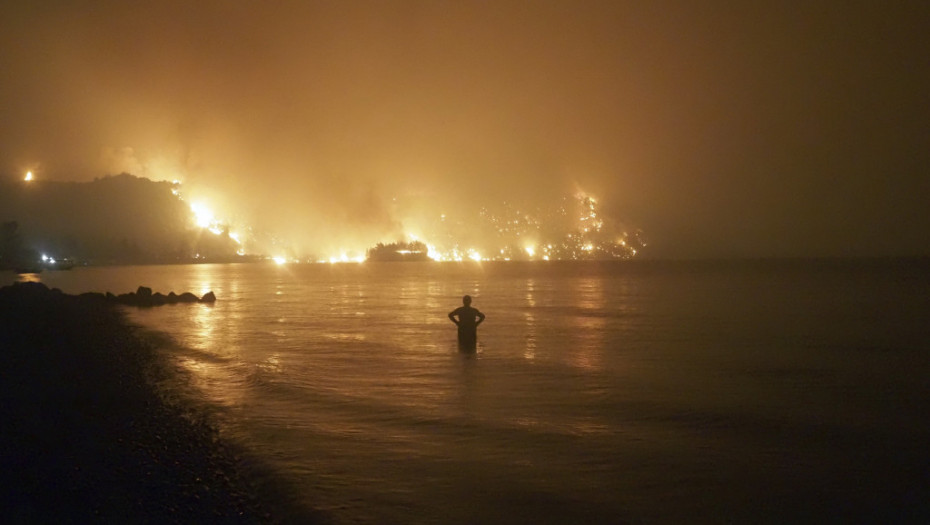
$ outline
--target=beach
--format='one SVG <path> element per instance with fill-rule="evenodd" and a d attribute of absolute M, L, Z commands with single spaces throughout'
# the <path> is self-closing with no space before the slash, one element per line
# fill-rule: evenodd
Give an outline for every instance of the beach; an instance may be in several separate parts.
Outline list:
<path fill-rule="evenodd" d="M 41 274 L 42 283 L 2 288 L 3 460 L 4 515 L 16 522 L 189 522 L 397 524 L 626 523 L 926 523 L 930 512 L 927 403 L 930 368 L 930 274 L 925 260 L 788 260 L 723 262 L 438 264 L 413 262 L 339 265 L 189 265 L 90 267 Z M 100 293 L 133 291 L 140 284 L 162 292 L 216 293 L 216 302 L 145 307 L 114 306 Z M 461 303 L 465 291 L 488 320 L 480 326 L 475 352 L 460 352 L 448 312 Z"/>
<path fill-rule="evenodd" d="M 158 385 L 179 380 L 175 370 L 161 358 L 139 328 L 128 323 L 120 309 L 94 296 L 71 296 L 37 283 L 21 283 L 0 289 L 0 420 L 4 421 L 0 441 L 0 473 L 2 492 L 2 515 L 7 523 L 53 523 L 89 522 L 154 523 L 190 522 L 235 523 L 321 522 L 317 514 L 291 501 L 288 488 L 265 471 L 265 466 L 219 436 L 208 412 L 177 395 L 166 395 Z"/>

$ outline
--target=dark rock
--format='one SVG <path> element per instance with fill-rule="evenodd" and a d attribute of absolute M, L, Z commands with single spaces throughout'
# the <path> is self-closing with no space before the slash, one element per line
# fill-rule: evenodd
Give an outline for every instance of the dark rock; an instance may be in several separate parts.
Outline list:
<path fill-rule="evenodd" d="M 153 293 L 151 288 L 140 286 L 137 291 L 116 295 L 110 292 L 102 293 L 91 292 L 82 294 L 79 297 L 96 301 L 106 301 L 123 305 L 141 307 L 149 307 L 181 303 L 195 303 L 199 302 L 210 303 L 215 302 L 216 298 L 213 292 L 209 292 L 201 299 L 189 291 L 179 295 L 172 291 L 167 295 L 157 292 Z M 12 293 L 22 289 L 23 294 L 27 294 L 32 297 L 40 295 L 50 295 L 67 296 L 59 290 L 50 290 L 42 283 L 19 283 L 4 289 L 4 293 Z"/>
<path fill-rule="evenodd" d="M 85 299 L 96 301 L 101 301 L 101 302 L 105 301 L 109 298 L 102 293 L 94 292 L 86 292 L 88 293 L 83 293 L 79 295 L 80 298 Z"/>
<path fill-rule="evenodd" d="M 43 283 L 29 282 L 20 282 L 0 289 L 0 295 L 5 295 L 17 299 L 39 299 L 46 296 L 51 293 L 47 286 Z"/>
<path fill-rule="evenodd" d="M 187 303 L 198 302 L 198 298 L 193 294 L 189 292 L 185 292 L 178 296 L 178 302 Z"/>

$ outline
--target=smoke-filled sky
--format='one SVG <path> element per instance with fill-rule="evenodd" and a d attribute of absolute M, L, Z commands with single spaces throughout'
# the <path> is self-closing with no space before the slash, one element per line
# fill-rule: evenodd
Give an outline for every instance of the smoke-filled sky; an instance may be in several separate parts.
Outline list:
<path fill-rule="evenodd" d="M 210 201 L 221 214 L 273 228 L 307 246 L 397 239 L 411 223 L 450 210 L 467 210 L 504 201 L 546 204 L 581 190 L 597 197 L 604 215 L 645 233 L 651 256 L 930 255 L 930 2 L 827 1 L 767 2 L 729 1 L 390 1 L 272 2 L 166 1 L 13 2 L 0 12 L 0 172 L 15 177 L 30 168 L 43 178 L 80 181 L 123 171 L 156 179 L 182 179 L 186 190 Z"/>

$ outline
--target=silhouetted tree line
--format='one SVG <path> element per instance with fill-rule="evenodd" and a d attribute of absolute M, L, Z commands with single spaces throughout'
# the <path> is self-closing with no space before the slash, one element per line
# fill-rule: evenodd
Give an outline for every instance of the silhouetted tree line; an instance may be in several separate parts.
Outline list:
<path fill-rule="evenodd" d="M 421 261 L 428 260 L 428 247 L 422 242 L 415 241 L 413 242 L 397 242 L 386 244 L 380 242 L 374 247 L 369 249 L 366 254 L 368 260 L 377 261 Z"/>
<path fill-rule="evenodd" d="M 170 182 L 158 182 L 126 174 L 95 179 L 87 183 L 47 181 L 0 181 L 0 221 L 5 221 L 3 229 L 3 265 L 9 268 L 15 259 L 34 260 L 42 253 L 59 258 L 66 257 L 83 262 L 125 264 L 229 259 L 235 256 L 238 245 L 226 233 L 221 236 L 194 226 L 190 208 L 171 192 L 172 186 Z"/>
<path fill-rule="evenodd" d="M 24 243 L 18 232 L 18 224 L 14 221 L 9 221 L 0 225 L 0 270 L 31 270 L 37 263 L 39 256 L 37 252 L 28 248 Z"/>

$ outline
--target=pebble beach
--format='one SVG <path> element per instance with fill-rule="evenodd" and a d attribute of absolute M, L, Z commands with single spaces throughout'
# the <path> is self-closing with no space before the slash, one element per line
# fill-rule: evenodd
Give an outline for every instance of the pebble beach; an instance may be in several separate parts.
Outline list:
<path fill-rule="evenodd" d="M 0 289 L 0 419 L 3 429 L 0 435 L 0 512 L 7 523 L 65 523 L 88 522 L 153 523 L 320 523 L 326 521 L 311 509 L 300 508 L 289 496 L 289 488 L 256 460 L 220 437 L 207 412 L 175 394 L 167 397 L 158 385 L 183 380 L 139 328 L 127 322 L 119 307 L 93 296 L 71 296 L 37 283 L 20 283 Z"/>

